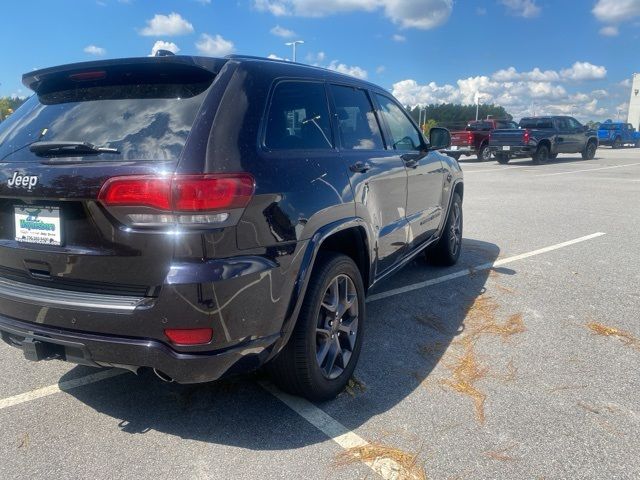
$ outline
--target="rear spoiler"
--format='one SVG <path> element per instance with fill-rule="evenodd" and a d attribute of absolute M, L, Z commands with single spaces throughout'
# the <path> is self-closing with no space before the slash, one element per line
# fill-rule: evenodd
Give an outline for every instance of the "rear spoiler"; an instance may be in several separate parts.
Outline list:
<path fill-rule="evenodd" d="M 78 87 L 78 82 L 83 82 L 83 86 L 89 86 L 119 83 L 136 80 L 143 76 L 145 80 L 154 83 L 166 82 L 167 74 L 174 78 L 187 77 L 192 76 L 205 79 L 216 75 L 229 60 L 206 57 L 174 56 L 161 56 L 103 60 L 70 64 L 37 70 L 22 75 L 22 81 L 24 85 L 38 94 L 44 94 L 65 89 Z"/>

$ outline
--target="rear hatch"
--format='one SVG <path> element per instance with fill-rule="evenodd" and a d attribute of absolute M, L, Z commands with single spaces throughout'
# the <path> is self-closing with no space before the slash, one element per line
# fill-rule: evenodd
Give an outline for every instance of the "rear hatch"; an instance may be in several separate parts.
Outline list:
<path fill-rule="evenodd" d="M 143 297 L 155 297 L 167 273 L 174 251 L 174 236 L 153 233 L 148 228 L 128 225 L 125 217 L 98 200 L 102 186 L 112 177 L 136 175 L 171 175 L 176 169 L 199 111 L 215 78 L 215 72 L 180 57 L 164 57 L 79 64 L 34 72 L 23 77 L 23 82 L 37 93 L 0 125 L 0 285 L 37 285 L 68 291 Z M 0 304 L 0 314 L 9 309 L 3 300 Z"/>

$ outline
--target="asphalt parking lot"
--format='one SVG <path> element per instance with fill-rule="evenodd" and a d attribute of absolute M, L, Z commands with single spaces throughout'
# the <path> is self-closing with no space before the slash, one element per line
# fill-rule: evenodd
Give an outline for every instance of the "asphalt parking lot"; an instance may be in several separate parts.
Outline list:
<path fill-rule="evenodd" d="M 0 344 L 0 359 L 4 373 L 0 379 L 0 478 L 333 478 L 398 478 L 403 459 L 416 457 L 408 467 L 419 479 L 423 468 L 428 478 L 640 478 L 640 199 L 640 149 L 599 149 L 595 160 L 566 155 L 539 167 L 524 159 L 505 165 L 461 159 L 465 173 L 465 242 L 460 264 L 446 269 L 429 266 L 421 258 L 376 289 L 369 300 L 365 342 L 353 386 L 334 401 L 316 405 L 280 394 L 261 373 L 208 385 L 182 386 L 163 383 L 152 376 L 98 370 L 56 362 L 28 363 L 18 350 Z"/>

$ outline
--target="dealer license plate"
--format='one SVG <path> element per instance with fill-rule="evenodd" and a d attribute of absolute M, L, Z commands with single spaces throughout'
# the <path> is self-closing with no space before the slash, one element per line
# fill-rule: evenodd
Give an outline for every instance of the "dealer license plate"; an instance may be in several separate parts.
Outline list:
<path fill-rule="evenodd" d="M 504 151 L 509 151 L 511 147 L 509 146 L 503 146 L 502 149 Z"/>
<path fill-rule="evenodd" d="M 60 211 L 59 207 L 27 206 L 14 206 L 15 236 L 16 241 L 40 244 L 55 245 L 61 245 L 61 230 Z"/>

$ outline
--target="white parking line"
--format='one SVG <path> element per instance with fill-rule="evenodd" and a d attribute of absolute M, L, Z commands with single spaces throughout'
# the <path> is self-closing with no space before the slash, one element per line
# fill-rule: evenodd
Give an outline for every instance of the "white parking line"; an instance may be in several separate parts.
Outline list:
<path fill-rule="evenodd" d="M 496 267 L 534 256 L 549 252 L 605 235 L 602 231 L 596 233 L 571 240 L 518 255 L 497 260 L 494 262 L 489 262 L 475 267 L 463 270 L 425 281 L 372 295 L 367 298 L 367 302 L 372 302 L 431 286 L 447 281 L 467 276 L 479 271 L 487 270 Z"/>
<path fill-rule="evenodd" d="M 126 370 L 111 369 L 107 370 L 101 370 L 96 373 L 63 382 L 27 392 L 2 399 L 0 399 L 0 410 L 16 405 L 31 401 L 40 398 L 52 395 L 59 392 L 72 390 L 78 387 L 94 383 L 110 378 L 121 375 L 128 372 Z"/>
<path fill-rule="evenodd" d="M 324 411 L 305 399 L 287 394 L 276 388 L 273 384 L 264 381 L 259 383 L 263 388 L 316 428 L 322 432 L 341 447 L 346 450 L 357 447 L 368 445 L 369 443 L 361 437 L 348 429 Z M 364 463 L 384 479 L 397 479 L 402 467 L 392 459 L 379 458 L 373 461 L 364 461 Z"/>
<path fill-rule="evenodd" d="M 552 173 L 536 175 L 538 177 L 552 176 L 561 175 L 573 174 L 577 173 L 603 170 L 633 166 L 640 165 L 637 161 L 636 163 L 618 165 L 603 167 L 579 170 L 563 172 Z"/>

